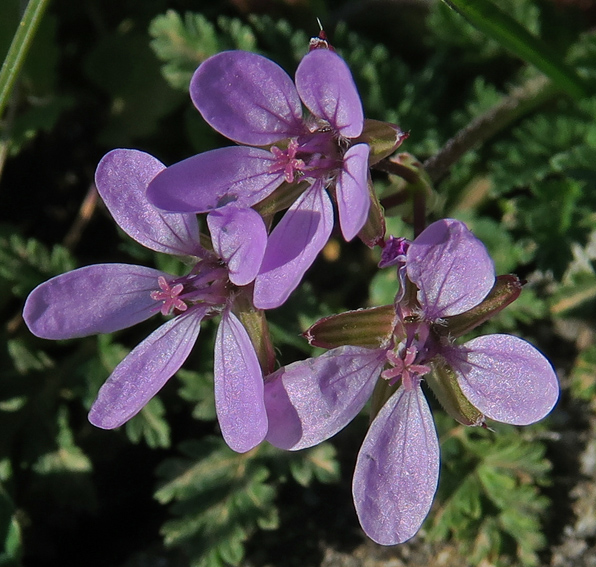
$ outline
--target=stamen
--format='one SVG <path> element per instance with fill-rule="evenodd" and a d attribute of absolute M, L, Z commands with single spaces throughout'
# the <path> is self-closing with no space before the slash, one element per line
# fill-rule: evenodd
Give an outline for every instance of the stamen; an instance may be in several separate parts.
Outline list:
<path fill-rule="evenodd" d="M 299 146 L 296 140 L 291 140 L 286 151 L 282 150 L 275 146 L 271 147 L 270 151 L 274 155 L 276 162 L 270 166 L 269 171 L 271 173 L 282 171 L 284 172 L 285 180 L 289 183 L 293 183 L 295 178 L 295 173 L 303 170 L 305 166 L 304 160 L 295 158 Z"/>
<path fill-rule="evenodd" d="M 401 378 L 404 387 L 407 391 L 411 391 L 414 387 L 417 379 L 431 371 L 429 366 L 422 364 L 414 364 L 418 355 L 418 350 L 413 346 L 404 350 L 400 355 L 394 351 L 390 351 L 386 354 L 388 362 L 394 367 L 381 372 L 381 377 L 388 380 L 392 386 Z"/>
<path fill-rule="evenodd" d="M 165 316 L 170 314 L 175 310 L 182 312 L 187 310 L 188 306 L 182 299 L 178 297 L 183 290 L 184 286 L 180 283 L 170 286 L 170 285 L 163 276 L 158 276 L 158 284 L 161 290 L 162 291 L 152 291 L 150 295 L 151 298 L 157 301 L 162 301 L 161 313 Z"/>

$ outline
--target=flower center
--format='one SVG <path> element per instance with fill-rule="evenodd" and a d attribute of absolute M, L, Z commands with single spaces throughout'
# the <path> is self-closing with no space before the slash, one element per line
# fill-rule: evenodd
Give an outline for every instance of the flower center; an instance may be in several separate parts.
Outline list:
<path fill-rule="evenodd" d="M 305 166 L 304 160 L 295 158 L 298 150 L 298 143 L 294 138 L 288 145 L 287 151 L 282 150 L 275 146 L 270 149 L 275 158 L 275 163 L 270 166 L 269 172 L 272 173 L 283 171 L 285 179 L 288 183 L 293 183 L 295 174 L 297 172 L 301 172 Z"/>
<path fill-rule="evenodd" d="M 186 311 L 193 305 L 199 303 L 217 306 L 225 305 L 230 292 L 227 269 L 217 263 L 204 260 L 197 264 L 188 275 L 173 280 L 168 282 L 164 276 L 158 276 L 157 283 L 159 290 L 150 291 L 150 297 L 154 300 L 162 303 L 160 310 L 163 315 L 178 314 Z"/>
<path fill-rule="evenodd" d="M 159 276 L 158 279 L 159 291 L 152 291 L 150 295 L 152 299 L 162 302 L 161 313 L 165 316 L 170 314 L 175 310 L 182 312 L 187 310 L 188 306 L 179 296 L 184 287 L 182 283 L 178 283 L 172 286 L 169 284 L 163 276 Z"/>
<path fill-rule="evenodd" d="M 306 176 L 312 178 L 333 178 L 341 166 L 343 151 L 331 130 L 323 129 L 291 139 L 286 150 L 273 146 L 269 149 L 275 158 L 269 169 L 269 173 L 283 172 L 285 179 L 288 183 L 293 183 L 298 176 Z"/>
<path fill-rule="evenodd" d="M 381 373 L 381 377 L 388 380 L 393 386 L 400 378 L 406 391 L 411 391 L 417 384 L 421 376 L 425 375 L 431 371 L 430 367 L 424 364 L 417 363 L 419 358 L 419 353 L 417 347 L 413 345 L 409 347 L 401 350 L 401 352 L 392 351 L 388 351 L 386 355 L 388 361 L 393 367 L 386 370 Z"/>

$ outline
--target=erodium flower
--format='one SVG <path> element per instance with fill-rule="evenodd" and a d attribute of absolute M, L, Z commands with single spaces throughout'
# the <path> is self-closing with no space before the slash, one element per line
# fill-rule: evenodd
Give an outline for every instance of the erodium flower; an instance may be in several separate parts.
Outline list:
<path fill-rule="evenodd" d="M 362 104 L 348 67 L 340 56 L 328 49 L 317 49 L 307 54 L 297 68 L 295 85 L 285 71 L 272 61 L 256 54 L 240 51 L 222 52 L 206 60 L 195 72 L 190 85 L 191 98 L 203 117 L 214 129 L 242 146 L 227 147 L 200 154 L 168 167 L 151 182 L 148 194 L 150 201 L 163 210 L 200 213 L 211 211 L 231 202 L 248 207 L 259 203 L 284 183 L 294 186 L 305 180 L 306 186 L 270 234 L 263 262 L 255 281 L 254 305 L 264 309 L 280 306 L 297 285 L 329 238 L 333 227 L 333 209 L 328 189 L 336 200 L 341 231 L 346 241 L 354 238 L 366 222 L 371 200 L 368 185 L 369 144 L 356 142 L 363 131 L 364 122 Z M 303 115 L 302 104 L 309 110 Z"/>
<path fill-rule="evenodd" d="M 135 348 L 116 368 L 100 390 L 89 414 L 90 422 L 99 427 L 109 429 L 120 426 L 140 411 L 186 360 L 198 336 L 202 320 L 221 314 L 215 345 L 214 382 L 217 414 L 224 438 L 231 448 L 241 452 L 246 451 L 262 441 L 267 429 L 267 420 L 263 399 L 263 378 L 257 355 L 246 330 L 233 310 L 244 285 L 253 281 L 260 265 L 266 243 L 266 231 L 261 217 L 251 209 L 222 208 L 208 217 L 209 225 L 220 237 L 213 241 L 214 252 L 200 246 L 197 220 L 194 214 L 162 214 L 146 200 L 146 188 L 153 177 L 165 168 L 155 157 L 139 151 L 119 149 L 108 153 L 99 163 L 96 173 L 96 184 L 101 197 L 117 223 L 128 235 L 149 249 L 190 259 L 192 266 L 186 276 L 178 277 L 155 269 L 127 264 L 101 264 L 84 267 L 56 277 L 42 284 L 31 292 L 24 307 L 24 318 L 30 330 L 37 336 L 48 339 L 67 339 L 101 333 L 109 333 L 132 326 L 158 313 L 172 317 Z"/>
<path fill-rule="evenodd" d="M 420 384 L 425 380 L 450 414 L 466 425 L 483 425 L 485 417 L 510 424 L 523 425 L 538 421 L 550 412 L 559 396 L 558 380 L 548 360 L 525 340 L 504 334 L 482 336 L 458 345 L 455 338 L 491 316 L 519 294 L 513 275 L 496 281 L 494 267 L 482 243 L 459 221 L 443 220 L 431 225 L 411 243 L 398 239 L 391 240 L 382 261 L 384 265 L 396 264 L 406 286 L 398 293 L 394 305 L 341 314 L 318 321 L 306 334 L 313 345 L 335 347 L 321 356 L 281 368 L 266 379 L 265 396 L 269 422 L 268 441 L 281 448 L 294 450 L 312 446 L 334 435 L 356 416 L 373 393 L 373 413 L 377 411 L 358 455 L 353 482 L 353 493 L 356 510 L 364 531 L 377 543 L 388 545 L 404 542 L 416 533 L 431 507 L 439 476 L 439 443 L 429 407 Z"/>

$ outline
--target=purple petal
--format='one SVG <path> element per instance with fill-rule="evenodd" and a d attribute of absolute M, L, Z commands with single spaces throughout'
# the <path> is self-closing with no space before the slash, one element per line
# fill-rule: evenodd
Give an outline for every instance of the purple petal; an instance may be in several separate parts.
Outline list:
<path fill-rule="evenodd" d="M 166 167 L 154 157 L 141 151 L 125 149 L 116 149 L 105 155 L 98 165 L 95 176 L 96 185 L 99 193 L 114 219 L 125 232 L 139 243 L 155 251 L 178 255 L 202 255 L 203 250 L 199 244 L 199 234 L 196 216 L 187 214 L 163 214 L 147 201 L 146 191 L 150 181 Z"/>
<path fill-rule="evenodd" d="M 215 252 L 227 263 L 231 282 L 239 286 L 246 285 L 254 280 L 261 265 L 267 243 L 267 231 L 264 223 L 260 215 L 252 209 L 238 209 L 232 205 L 208 213 L 207 220 Z"/>
<path fill-rule="evenodd" d="M 371 425 L 358 455 L 353 482 L 353 493 L 356 510 L 363 529 L 370 538 L 381 545 L 392 545 L 402 543 L 414 536 L 430 510 L 438 483 L 439 467 L 439 446 L 436 432 L 429 407 L 420 386 L 407 392 L 402 385 L 385 404 Z"/>
<path fill-rule="evenodd" d="M 276 189 L 284 180 L 283 172 L 270 173 L 270 169 L 275 161 L 274 155 L 264 149 L 232 146 L 218 149 L 199 154 L 168 167 L 155 177 L 149 185 L 147 197 L 158 208 L 169 211 L 202 213 L 233 203 L 238 207 L 249 207 L 263 199 Z"/>
<path fill-rule="evenodd" d="M 202 306 L 170 320 L 156 330 L 133 350 L 115 369 L 101 389 L 89 413 L 89 420 L 93 425 L 105 429 L 112 429 L 123 424 L 139 412 L 149 401 L 180 368 L 188 356 L 198 337 L 201 321 L 208 308 Z"/>
<path fill-rule="evenodd" d="M 311 266 L 317 256 L 328 240 L 333 227 L 333 211 L 331 201 L 319 180 L 303 193 L 287 211 L 279 223 L 270 234 L 261 269 L 255 281 L 254 304 L 257 308 L 268 309 L 280 306 L 298 285 L 307 269 Z"/>
<path fill-rule="evenodd" d="M 285 138 L 298 135 L 302 132 L 302 112 L 301 103 L 291 78 L 274 62 L 257 54 L 241 51 L 228 51 L 212 56 L 199 66 L 191 81 L 190 94 L 193 102 L 204 118 L 213 128 L 225 136 L 239 143 L 258 146 L 268 145 Z"/>
<path fill-rule="evenodd" d="M 446 357 L 456 372 L 462 392 L 475 407 L 491 419 L 515 425 L 527 425 L 540 420 L 550 412 L 556 403 L 559 395 L 559 384 L 555 373 L 550 363 L 540 352 L 527 342 L 517 337 L 495 334 L 476 338 L 459 347 L 454 347 L 454 352 Z"/>
<path fill-rule="evenodd" d="M 386 361 L 384 349 L 373 350 L 360 347 L 344 346 L 329 351 L 318 357 L 294 363 L 280 369 L 267 378 L 265 386 L 265 400 L 269 421 L 269 431 L 266 438 L 274 446 L 284 449 L 298 450 L 315 445 L 331 437 L 342 429 L 358 414 L 372 394 L 376 381 Z"/>
<path fill-rule="evenodd" d="M 236 316 L 228 310 L 224 310 L 218 330 L 215 345 L 214 378 L 216 411 L 224 440 L 235 451 L 242 453 L 251 450 L 264 439 L 267 432 L 268 425 L 263 393 L 264 389 L 262 373 L 255 350 L 245 329 Z"/>
<path fill-rule="evenodd" d="M 33 290 L 27 299 L 23 313 L 24 320 L 33 334 L 42 338 L 57 340 L 110 332 L 129 327 L 146 319 L 159 311 L 160 305 L 150 297 L 150 292 L 159 289 L 157 278 L 162 275 L 167 279 L 173 279 L 169 275 L 157 270 L 140 266 L 121 264 L 99 264 L 85 267 L 60 275 L 45 282 Z"/>
<path fill-rule="evenodd" d="M 409 278 L 419 289 L 419 300 L 427 318 L 433 320 L 461 313 L 479 304 L 491 290 L 495 282 L 495 273 L 492 261 L 482 242 L 473 235 L 462 222 L 451 219 L 443 219 L 430 225 L 412 242 L 407 253 L 407 273 Z"/>
<path fill-rule="evenodd" d="M 357 235 L 364 225 L 367 219 L 370 206 L 370 199 L 368 185 L 368 156 L 370 150 L 368 144 L 358 144 L 348 149 L 344 156 L 343 165 L 336 184 L 336 197 L 341 230 L 345 240 L 349 241 Z"/>
<path fill-rule="evenodd" d="M 301 98 L 306 107 L 318 118 L 322 118 L 328 121 L 336 131 L 346 138 L 356 138 L 362 133 L 364 122 L 362 104 L 355 84 L 348 66 L 340 56 L 331 51 L 323 49 L 310 51 L 302 60 L 296 72 L 296 87 Z"/>

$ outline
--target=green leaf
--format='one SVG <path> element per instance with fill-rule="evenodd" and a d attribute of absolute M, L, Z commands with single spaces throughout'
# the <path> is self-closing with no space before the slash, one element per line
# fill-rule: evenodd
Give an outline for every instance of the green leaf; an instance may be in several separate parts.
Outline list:
<path fill-rule="evenodd" d="M 442 0 L 478 29 L 501 44 L 523 60 L 535 66 L 547 76 L 564 91 L 576 98 L 582 98 L 586 96 L 586 88 L 582 81 L 573 70 L 565 64 L 562 57 L 547 44 L 527 31 L 523 26 L 505 12 L 488 0 Z"/>
<path fill-rule="evenodd" d="M 24 375 L 31 371 L 40 371 L 54 367 L 54 362 L 44 351 L 32 348 L 28 341 L 17 338 L 15 339 L 9 339 L 7 344 L 8 350 L 14 364 L 15 368 L 19 373 Z"/>
<path fill-rule="evenodd" d="M 159 397 L 153 397 L 143 408 L 140 412 L 127 422 L 125 426 L 127 436 L 133 443 L 138 444 L 142 439 L 151 449 L 160 448 L 166 448 L 170 447 L 170 427 L 168 422 L 165 418 L 165 408 Z"/>
<path fill-rule="evenodd" d="M 201 441 L 186 441 L 179 446 L 185 457 L 168 459 L 156 470 L 163 483 L 154 496 L 162 503 L 172 503 L 171 512 L 177 517 L 163 524 L 162 531 L 166 545 L 180 548 L 188 557 L 191 565 L 203 567 L 238 565 L 244 556 L 244 542 L 259 527 L 275 528 L 277 524 L 276 510 L 273 502 L 276 494 L 275 488 L 268 483 L 269 472 L 262 462 L 260 447 L 244 454 L 238 454 L 229 449 L 221 438 L 208 438 Z"/>
<path fill-rule="evenodd" d="M 289 459 L 290 469 L 293 478 L 302 486 L 309 486 L 315 477 L 319 482 L 326 483 L 331 483 L 339 480 L 340 472 L 336 449 L 329 443 L 323 443 L 307 450 L 294 453 L 288 453 L 284 455 Z"/>
<path fill-rule="evenodd" d="M 12 292 L 15 296 L 23 298 L 37 285 L 48 278 L 70 270 L 74 268 L 74 262 L 69 251 L 61 245 L 55 245 L 50 252 L 46 246 L 32 238 L 26 239 L 13 232 L 10 226 L 0 226 L 0 281 L 4 280 L 10 284 Z"/>
<path fill-rule="evenodd" d="M 192 75 L 200 63 L 209 57 L 221 51 L 229 49 L 241 49 L 255 52 L 256 42 L 253 32 L 238 20 L 233 20 L 223 17 L 218 20 L 219 30 L 201 14 L 187 13 L 183 17 L 173 10 L 168 10 L 165 14 L 157 17 L 150 23 L 149 32 L 152 37 L 151 46 L 160 60 L 164 62 L 162 69 L 163 75 L 171 86 L 180 90 L 187 91 Z"/>
<path fill-rule="evenodd" d="M 3 484 L 0 484 L 0 565 L 3 567 L 16 567 L 21 564 L 20 560 L 22 555 L 22 528 L 18 521 L 14 504 L 12 499 Z"/>
<path fill-rule="evenodd" d="M 204 421 L 212 421 L 216 419 L 214 395 L 213 374 L 208 372 L 198 372 L 186 369 L 180 369 L 176 375 L 183 385 L 178 392 L 181 398 L 195 404 L 193 409 L 192 416 L 196 419 Z"/>
<path fill-rule="evenodd" d="M 68 413 L 66 407 L 60 407 L 57 416 L 57 422 L 58 430 L 56 438 L 56 449 L 41 455 L 33 465 L 32 469 L 37 474 L 31 489 L 34 494 L 50 494 L 53 501 L 53 505 L 59 508 L 66 509 L 94 511 L 97 506 L 95 489 L 91 479 L 93 467 L 90 459 L 75 442 L 68 420 Z"/>
<path fill-rule="evenodd" d="M 581 351 L 574 362 L 570 375 L 571 381 L 571 390 L 574 396 L 581 399 L 596 405 L 596 345 L 591 345 Z"/>
<path fill-rule="evenodd" d="M 130 145 L 132 139 L 153 134 L 157 128 L 160 120 L 184 100 L 183 95 L 169 86 L 161 76 L 159 63 L 148 46 L 145 35 L 123 27 L 117 32 L 101 37 L 85 61 L 85 71 L 89 79 L 103 92 L 109 95 L 112 100 L 110 119 L 105 129 L 100 135 L 100 141 L 109 147 Z"/>
<path fill-rule="evenodd" d="M 530 567 L 537 564 L 537 551 L 545 545 L 540 520 L 548 505 L 548 499 L 541 495 L 539 487 L 547 483 L 551 464 L 544 458 L 545 447 L 540 443 L 522 438 L 516 428 L 498 425 L 495 433 L 477 428 L 459 428 L 450 432 L 442 448 L 443 463 L 437 501 L 429 523 L 428 535 L 433 542 L 450 538 L 458 545 L 461 554 L 469 555 L 471 565 L 486 562 L 499 565 L 516 564 Z M 444 417 L 438 416 L 439 431 L 443 428 Z"/>
<path fill-rule="evenodd" d="M 596 274 L 592 271 L 582 271 L 571 275 L 556 291 L 551 297 L 550 308 L 552 314 L 558 316 L 573 314 L 586 309 L 589 304 L 593 304 L 596 297 Z"/>

